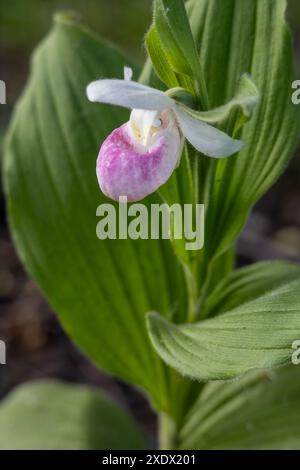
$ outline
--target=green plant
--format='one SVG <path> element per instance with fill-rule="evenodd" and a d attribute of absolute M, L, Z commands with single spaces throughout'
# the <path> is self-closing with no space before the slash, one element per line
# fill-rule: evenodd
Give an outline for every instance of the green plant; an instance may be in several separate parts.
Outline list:
<path fill-rule="evenodd" d="M 265 262 L 234 271 L 235 242 L 252 207 L 284 170 L 295 146 L 299 131 L 299 109 L 290 102 L 293 77 L 291 40 L 284 19 L 286 0 L 222 0 L 221 9 L 219 0 L 189 0 L 185 6 L 182 0 L 154 0 L 154 21 L 146 37 L 148 59 L 142 71 L 111 45 L 101 40 L 67 16 L 57 15 L 53 29 L 34 54 L 30 80 L 16 108 L 7 138 L 4 165 L 4 179 L 11 230 L 21 259 L 48 299 L 69 335 L 98 366 L 144 390 L 160 416 L 160 445 L 164 448 L 300 448 L 299 419 L 299 380 L 296 367 L 291 365 L 292 342 L 300 338 L 300 267 L 286 262 Z M 186 251 L 181 240 L 98 240 L 95 235 L 95 208 L 106 199 L 97 186 L 94 167 L 98 146 L 113 129 L 128 119 L 127 111 L 111 106 L 90 104 L 84 95 L 88 83 L 100 77 L 122 78 L 124 66 L 131 66 L 136 77 L 140 72 L 140 82 L 164 90 L 195 120 L 209 123 L 244 143 L 242 150 L 233 156 L 217 160 L 199 154 L 192 145 L 185 143 L 180 165 L 165 184 L 143 201 L 148 205 L 159 202 L 205 204 L 205 246 L 196 253 Z M 43 446 L 41 436 L 38 444 L 33 440 L 20 446 Z M 131 444 L 120 439 L 120 448 Z M 95 448 L 106 445 L 100 439 Z"/>

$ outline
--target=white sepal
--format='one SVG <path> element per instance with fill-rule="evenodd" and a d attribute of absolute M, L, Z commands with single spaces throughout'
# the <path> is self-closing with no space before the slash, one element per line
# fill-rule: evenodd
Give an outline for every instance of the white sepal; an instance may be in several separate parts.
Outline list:
<path fill-rule="evenodd" d="M 240 151 L 243 145 L 242 141 L 233 139 L 225 133 L 206 123 L 193 117 L 182 110 L 179 106 L 175 106 L 173 110 L 178 120 L 182 133 L 189 142 L 200 152 L 208 156 L 216 158 L 222 158 L 231 155 Z"/>
<path fill-rule="evenodd" d="M 89 100 L 93 102 L 108 103 L 108 104 L 117 105 L 133 109 L 156 110 L 162 110 L 168 108 L 173 108 L 175 102 L 163 92 L 133 81 L 114 79 L 104 79 L 95 81 L 89 84 L 87 88 L 87 95 Z"/>

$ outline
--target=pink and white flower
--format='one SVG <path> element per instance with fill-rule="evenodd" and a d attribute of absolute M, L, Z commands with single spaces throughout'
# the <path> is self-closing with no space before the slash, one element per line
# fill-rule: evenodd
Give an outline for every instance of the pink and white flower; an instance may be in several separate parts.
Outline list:
<path fill-rule="evenodd" d="M 132 109 L 129 121 L 113 131 L 104 141 L 100 149 L 97 161 L 97 175 L 100 188 L 104 194 L 114 200 L 119 200 L 119 196 L 127 196 L 128 201 L 136 201 L 142 199 L 156 190 L 168 180 L 179 163 L 181 155 L 184 137 L 200 152 L 208 156 L 216 158 L 222 158 L 238 152 L 243 145 L 241 141 L 233 139 L 223 132 L 187 113 L 184 107 L 162 91 L 131 81 L 132 71 L 127 66 L 124 70 L 125 80 L 111 79 L 96 80 L 87 86 L 87 95 L 90 101 L 94 102 L 107 103 Z"/>

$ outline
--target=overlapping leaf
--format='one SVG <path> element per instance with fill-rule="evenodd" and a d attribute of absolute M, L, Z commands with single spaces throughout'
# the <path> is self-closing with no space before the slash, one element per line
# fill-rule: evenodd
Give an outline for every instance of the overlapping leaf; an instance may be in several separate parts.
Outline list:
<path fill-rule="evenodd" d="M 222 280 L 213 291 L 207 300 L 200 315 L 203 318 L 223 313 L 237 307 L 242 304 L 248 302 L 268 293 L 269 292 L 294 280 L 300 279 L 300 265 L 291 263 L 279 261 L 268 261 L 257 263 L 234 271 Z"/>
<path fill-rule="evenodd" d="M 167 70 L 171 68 L 175 73 L 178 83 L 188 89 L 198 97 L 200 103 L 206 108 L 208 107 L 207 92 L 201 65 L 199 61 L 197 50 L 190 27 L 183 0 L 154 0 L 154 22 L 150 32 L 150 38 L 148 42 L 148 49 L 150 56 L 153 55 L 153 61 L 160 78 L 168 85 L 170 78 L 166 82 L 165 72 L 163 72 L 158 62 L 166 59 L 166 64 Z"/>
<path fill-rule="evenodd" d="M 206 385 L 198 400 L 191 410 L 180 433 L 180 448 L 185 449 L 275 449 L 300 449 L 300 429 L 299 425 L 300 417 L 300 377 L 298 368 L 292 365 L 287 367 L 270 372 L 252 372 L 241 379 L 231 383 L 215 382 Z"/>
<path fill-rule="evenodd" d="M 9 395 L 0 405 L 0 450 L 88 450 L 113 449 L 139 449 L 145 446 L 142 436 L 136 425 L 126 412 L 118 407 L 98 390 L 85 386 L 72 385 L 54 381 L 40 381 L 20 386 Z"/>
<path fill-rule="evenodd" d="M 166 396 L 163 368 L 151 345 L 146 333 L 145 312 L 155 308 L 167 315 L 185 315 L 185 289 L 180 269 L 167 241 L 149 240 L 98 240 L 96 236 L 96 207 L 105 200 L 96 183 L 95 162 L 99 146 L 110 131 L 128 119 L 128 112 L 116 107 L 91 104 L 86 97 L 86 87 L 89 82 L 102 76 L 121 78 L 124 65 L 132 65 L 119 52 L 67 18 L 59 16 L 52 31 L 34 55 L 30 81 L 16 110 L 9 134 L 5 160 L 5 182 L 12 233 L 21 258 L 30 273 L 45 293 L 67 331 L 82 349 L 98 364 L 111 372 L 148 390 L 157 401 L 163 401 Z"/>
<path fill-rule="evenodd" d="M 215 272 L 220 267 L 216 259 L 224 251 L 231 247 L 234 240 L 240 231 L 252 206 L 274 182 L 285 169 L 297 141 L 300 127 L 299 107 L 293 105 L 291 101 L 291 84 L 293 80 L 293 58 L 290 35 L 284 19 L 286 4 L 286 0 L 223 0 L 221 8 L 219 0 L 189 0 L 186 5 L 194 38 L 198 49 L 201 67 L 207 83 L 210 107 L 224 110 L 224 106 L 235 96 L 240 78 L 245 73 L 250 75 L 260 94 L 260 101 L 250 122 L 244 127 L 239 136 L 245 142 L 245 146 L 239 154 L 217 162 L 201 156 L 197 165 L 199 202 L 205 202 L 207 207 L 205 247 L 199 260 L 200 269 L 199 278 L 199 289 L 206 283 L 203 293 L 203 299 L 214 286 Z M 225 130 L 231 133 L 234 129 L 230 119 Z M 178 177 L 180 181 L 180 168 L 172 179 Z M 194 166 L 193 159 L 199 157 L 191 155 L 191 165 Z"/>
<path fill-rule="evenodd" d="M 148 32 L 146 38 L 146 43 L 148 52 L 151 59 L 152 64 L 158 77 L 170 88 L 179 86 L 179 83 L 175 73 L 169 65 L 168 60 L 162 48 L 158 34 L 155 26 L 152 26 Z"/>
<path fill-rule="evenodd" d="M 195 324 L 176 325 L 167 321 L 157 314 L 150 314 L 149 319 L 149 331 L 154 346 L 165 362 L 182 374 L 198 380 L 208 380 L 229 379 L 242 374 L 251 369 L 260 369 L 281 366 L 291 362 L 293 342 L 300 337 L 300 280 L 296 280 L 242 305 L 215 317 Z"/>
<path fill-rule="evenodd" d="M 231 121 L 232 127 L 231 132 L 234 134 L 250 119 L 259 101 L 259 91 L 249 75 L 245 74 L 240 79 L 236 93 L 231 100 L 222 106 L 206 111 L 196 111 L 187 107 L 186 105 L 179 104 L 187 113 L 196 118 L 205 122 L 221 126 Z"/>
<path fill-rule="evenodd" d="M 290 36 L 284 19 L 286 0 L 223 0 L 221 10 L 219 0 L 190 0 L 188 7 L 192 29 L 199 50 L 200 58 L 207 84 L 211 107 L 222 106 L 233 96 L 240 76 L 245 73 L 250 74 L 261 95 L 260 103 L 250 121 L 243 129 L 240 137 L 246 144 L 239 154 L 217 163 L 215 168 L 211 170 L 213 177 L 207 212 L 205 258 L 208 265 L 213 256 L 217 256 L 231 244 L 243 225 L 249 210 L 285 169 L 298 138 L 300 125 L 299 108 L 291 103 L 291 83 L 293 79 L 293 57 Z"/>

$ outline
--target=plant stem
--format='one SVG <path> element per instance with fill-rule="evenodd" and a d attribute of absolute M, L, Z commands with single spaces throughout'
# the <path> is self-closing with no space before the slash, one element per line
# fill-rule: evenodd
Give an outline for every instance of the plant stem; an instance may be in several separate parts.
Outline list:
<path fill-rule="evenodd" d="M 161 413 L 159 416 L 159 450 L 174 450 L 176 447 L 176 426 L 174 421 L 165 413 Z"/>
<path fill-rule="evenodd" d="M 188 298 L 188 305 L 187 320 L 190 324 L 194 321 L 197 302 L 197 286 L 194 274 L 191 269 L 188 265 L 183 264 L 183 270 L 185 278 L 187 290 Z"/>

